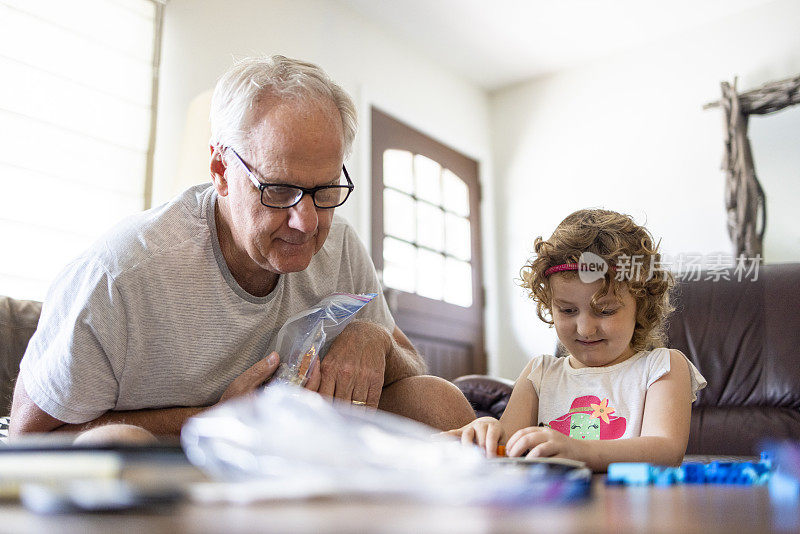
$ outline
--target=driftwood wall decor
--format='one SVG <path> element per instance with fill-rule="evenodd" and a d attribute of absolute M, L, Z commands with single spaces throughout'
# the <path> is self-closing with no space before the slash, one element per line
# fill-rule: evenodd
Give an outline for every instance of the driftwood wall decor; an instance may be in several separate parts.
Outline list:
<path fill-rule="evenodd" d="M 726 175 L 725 199 L 728 218 L 727 222 L 728 232 L 734 244 L 734 252 L 737 257 L 754 258 L 763 256 L 763 238 L 766 227 L 766 196 L 757 178 L 747 132 L 749 115 L 764 115 L 800 103 L 800 75 L 793 78 L 766 84 L 757 89 L 740 94 L 736 91 L 736 79 L 732 85 L 727 82 L 721 82 L 722 96 L 720 101 L 708 104 L 703 109 L 722 106 L 724 115 L 724 130 L 725 152 L 722 167 Z"/>

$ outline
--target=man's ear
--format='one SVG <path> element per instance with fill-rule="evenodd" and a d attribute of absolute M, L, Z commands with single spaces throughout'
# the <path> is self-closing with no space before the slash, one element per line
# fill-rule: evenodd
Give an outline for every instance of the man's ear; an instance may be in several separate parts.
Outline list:
<path fill-rule="evenodd" d="M 227 180 L 225 176 L 226 166 L 220 149 L 218 146 L 210 145 L 211 154 L 210 167 L 210 171 L 212 182 L 219 196 L 223 197 L 228 195 L 228 187 Z"/>

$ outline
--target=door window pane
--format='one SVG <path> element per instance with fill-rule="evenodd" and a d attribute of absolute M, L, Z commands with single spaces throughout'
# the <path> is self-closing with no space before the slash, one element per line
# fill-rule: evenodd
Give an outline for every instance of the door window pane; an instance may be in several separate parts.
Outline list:
<path fill-rule="evenodd" d="M 383 281 L 386 286 L 411 293 L 415 292 L 416 286 L 416 274 L 415 269 L 411 267 L 416 264 L 417 249 L 413 245 L 394 239 L 388 237 L 383 240 L 383 254 L 384 260 Z"/>
<path fill-rule="evenodd" d="M 469 308 L 472 304 L 472 276 L 471 265 L 467 262 L 456 260 L 452 258 L 447 258 L 445 264 L 444 293 L 444 300 L 449 303 Z"/>
<path fill-rule="evenodd" d="M 414 156 L 414 170 L 416 186 L 416 197 L 437 205 L 441 204 L 441 165 L 434 160 L 418 154 Z"/>
<path fill-rule="evenodd" d="M 451 171 L 446 168 L 442 175 L 443 201 L 443 205 L 446 209 L 463 217 L 469 217 L 469 198 L 467 184 Z"/>
<path fill-rule="evenodd" d="M 445 215 L 446 234 L 446 244 L 445 251 L 450 255 L 452 255 L 462 260 L 469 261 L 471 258 L 471 241 L 469 220 L 449 213 Z"/>
<path fill-rule="evenodd" d="M 443 296 L 444 258 L 441 254 L 422 249 L 418 249 L 417 274 L 417 294 L 431 299 L 442 300 Z"/>
<path fill-rule="evenodd" d="M 410 195 L 414 193 L 413 166 L 413 158 L 411 153 L 407 151 L 393 149 L 384 151 L 383 160 L 383 178 L 385 186 L 397 189 Z"/>
<path fill-rule="evenodd" d="M 407 241 L 414 242 L 416 235 L 416 228 L 415 203 L 412 197 L 390 189 L 384 189 L 384 233 Z"/>
<path fill-rule="evenodd" d="M 444 251 L 444 235 L 445 229 L 444 212 L 439 208 L 423 202 L 417 202 L 417 243 L 422 246 L 428 247 L 438 251 Z"/>
<path fill-rule="evenodd" d="M 470 196 L 468 186 L 458 175 L 427 156 L 398 148 L 387 148 L 382 152 L 383 178 L 383 232 L 384 238 L 383 279 L 387 286 L 429 298 L 467 307 L 472 305 L 472 241 L 470 215 Z"/>

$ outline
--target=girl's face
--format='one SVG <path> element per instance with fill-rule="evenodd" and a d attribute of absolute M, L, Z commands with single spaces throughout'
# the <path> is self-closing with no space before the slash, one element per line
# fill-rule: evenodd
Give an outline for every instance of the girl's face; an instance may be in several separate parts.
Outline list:
<path fill-rule="evenodd" d="M 593 310 L 590 304 L 593 296 L 602 287 L 603 281 L 599 280 L 592 283 L 584 283 L 577 277 L 568 277 L 563 274 L 555 274 L 550 276 L 550 283 L 552 298 L 552 315 L 557 334 L 561 342 L 572 356 L 570 362 L 574 368 L 609 366 L 622 362 L 636 353 L 630 345 L 634 330 L 636 314 L 636 303 L 624 284 L 620 288 L 621 305 L 611 292 L 598 301 L 599 311 Z"/>

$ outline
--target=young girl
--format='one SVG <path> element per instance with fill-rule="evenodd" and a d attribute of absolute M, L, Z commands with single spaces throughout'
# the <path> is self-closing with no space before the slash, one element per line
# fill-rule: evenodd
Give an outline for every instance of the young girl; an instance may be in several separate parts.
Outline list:
<path fill-rule="evenodd" d="M 609 463 L 623 461 L 675 465 L 681 463 L 688 440 L 692 401 L 696 399 L 695 393 L 706 385 L 705 379 L 680 351 L 661 347 L 666 317 L 670 311 L 669 293 L 675 281 L 669 271 L 661 269 L 661 259 L 650 233 L 627 216 L 604 210 L 579 210 L 562 221 L 549 240 L 535 239 L 535 259 L 522 268 L 522 284 L 536 301 L 538 318 L 554 326 L 561 344 L 569 353 L 567 357 L 537 356 L 526 366 L 516 382 L 507 407 L 499 421 L 487 416 L 451 432 L 465 443 L 475 443 L 485 448 L 488 456 L 494 456 L 498 444 L 504 443 L 507 456 L 562 457 L 584 461 L 592 470 L 604 471 Z"/>

